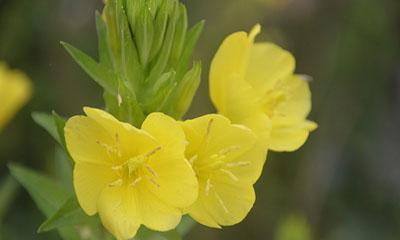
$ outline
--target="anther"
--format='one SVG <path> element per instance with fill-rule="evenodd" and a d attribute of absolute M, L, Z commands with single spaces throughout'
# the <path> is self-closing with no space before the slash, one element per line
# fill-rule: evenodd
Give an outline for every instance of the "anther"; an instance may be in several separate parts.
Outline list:
<path fill-rule="evenodd" d="M 109 187 L 117 187 L 122 185 L 123 184 L 123 180 L 121 179 L 119 179 L 109 184 Z"/>
<path fill-rule="evenodd" d="M 246 162 L 230 162 L 226 164 L 226 166 L 231 168 L 234 167 L 242 167 L 247 166 L 251 164 L 249 161 L 244 161 Z"/>
<path fill-rule="evenodd" d="M 153 155 L 160 150 L 161 150 L 161 146 L 159 146 L 157 147 L 144 155 L 144 157 L 148 158 L 149 157 Z"/>
<path fill-rule="evenodd" d="M 195 160 L 196 161 L 198 159 L 198 155 L 197 154 L 193 156 L 189 159 L 189 162 L 192 166 Z"/>
<path fill-rule="evenodd" d="M 218 201 L 226 213 L 229 213 L 229 211 L 221 198 L 218 193 L 214 191 L 215 194 Z"/>
<path fill-rule="evenodd" d="M 206 184 L 206 189 L 205 189 L 207 197 L 209 194 L 209 192 L 212 187 L 211 181 L 210 178 L 208 178 Z"/>
<path fill-rule="evenodd" d="M 221 172 L 222 170 L 222 172 L 227 174 L 231 179 L 235 181 L 239 181 L 239 180 L 231 171 L 224 169 L 220 169 Z"/>
<path fill-rule="evenodd" d="M 157 177 L 158 177 L 157 173 L 155 171 L 150 165 L 146 164 L 145 165 L 146 169 L 150 172 L 152 176 Z"/>
<path fill-rule="evenodd" d="M 157 187 L 159 188 L 160 186 L 155 180 L 154 178 L 148 177 L 147 178 L 148 180 Z"/>
<path fill-rule="evenodd" d="M 137 185 L 135 184 L 138 184 L 142 179 L 142 177 L 139 177 L 137 178 L 129 185 L 133 187 Z"/>

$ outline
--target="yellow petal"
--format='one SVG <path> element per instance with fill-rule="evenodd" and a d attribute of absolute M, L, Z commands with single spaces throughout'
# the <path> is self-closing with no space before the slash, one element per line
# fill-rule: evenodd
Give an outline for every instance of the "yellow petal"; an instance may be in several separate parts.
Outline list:
<path fill-rule="evenodd" d="M 114 141 L 114 145 L 118 145 L 120 149 L 123 158 L 129 158 L 129 157 L 146 153 L 157 147 L 158 145 L 157 141 L 150 135 L 146 132 L 142 130 L 136 128 L 128 123 L 121 122 L 114 117 L 110 114 L 102 110 L 94 108 L 86 107 L 85 106 L 84 110 L 88 117 L 94 120 L 106 130 Z"/>
<path fill-rule="evenodd" d="M 98 203 L 98 209 L 100 218 L 105 228 L 109 231 L 119 240 L 126 240 L 130 239 L 134 237 L 140 225 L 140 216 L 137 207 L 139 206 L 136 200 L 135 195 L 135 190 L 127 185 L 122 187 L 107 187 L 101 192 L 100 197 Z"/>
<path fill-rule="evenodd" d="M 163 146 L 162 148 L 171 152 L 173 152 L 181 156 L 183 156 L 184 151 L 185 147 L 185 138 L 184 133 L 179 124 L 179 123 L 169 116 L 162 113 L 153 113 L 148 115 L 144 122 L 143 121 L 142 129 L 151 135 Z"/>
<path fill-rule="evenodd" d="M 205 218 L 208 216 L 206 215 L 212 216 L 212 219 L 207 219 L 206 223 L 214 221 L 223 226 L 228 226 L 236 224 L 242 221 L 247 215 L 251 209 L 255 201 L 255 193 L 253 187 L 250 185 L 237 185 L 227 184 L 223 182 L 212 182 L 214 186 L 210 189 L 208 194 L 201 194 L 198 199 L 203 203 L 203 207 L 194 211 L 198 212 L 202 211 L 208 212 L 205 214 L 200 217 Z M 201 219 L 196 219 L 194 215 L 192 216 L 197 220 L 203 220 Z"/>
<path fill-rule="evenodd" d="M 73 159 L 76 163 L 84 162 L 88 163 L 101 164 L 110 166 L 115 160 L 107 147 L 114 146 L 113 138 L 103 127 L 93 120 L 84 116 L 74 116 L 67 121 L 64 130 L 67 148 Z"/>
<path fill-rule="evenodd" d="M 89 215 L 94 215 L 97 211 L 97 202 L 101 192 L 105 188 L 117 178 L 114 171 L 111 171 L 111 167 L 97 164 L 80 163 L 76 163 L 74 169 L 74 181 L 73 181 L 76 194 L 81 207 Z"/>
<path fill-rule="evenodd" d="M 266 155 L 266 148 L 257 141 L 257 136 L 248 128 L 241 125 L 231 124 L 228 119 L 220 115 L 214 114 L 210 114 L 191 120 L 186 121 L 182 124 L 186 134 L 189 144 L 186 154 L 190 154 L 192 164 L 199 180 L 199 196 L 196 202 L 186 210 L 194 219 L 204 225 L 217 228 L 221 225 L 232 225 L 238 223 L 245 217 L 252 207 L 255 198 L 254 191 L 252 186 L 259 177 L 262 170 Z"/>
<path fill-rule="evenodd" d="M 141 218 L 142 223 L 147 227 L 154 230 L 159 231 L 168 231 L 173 229 L 177 226 L 180 221 L 182 213 L 181 210 L 166 203 L 161 200 L 156 196 L 149 191 L 146 186 L 141 186 L 143 187 L 138 188 L 137 197 L 139 205 L 138 208 L 140 210 Z"/>
<path fill-rule="evenodd" d="M 244 77 L 247 65 L 248 58 L 251 42 L 249 41 L 247 33 L 243 32 L 238 32 L 232 34 L 225 39 L 218 50 L 211 64 L 210 71 L 210 83 L 210 95 L 214 105 L 219 106 L 223 105 L 224 100 L 224 96 L 227 90 L 226 87 L 229 83 L 228 80 L 233 74 L 237 74 L 240 78 Z"/>
<path fill-rule="evenodd" d="M 198 185 L 194 172 L 190 165 L 185 158 L 184 154 L 186 142 L 184 133 L 179 123 L 167 115 L 160 113 L 153 113 L 148 116 L 143 124 L 142 129 L 152 135 L 161 145 L 161 149 L 148 161 L 149 169 L 144 168 L 150 176 L 159 184 L 155 184 L 150 181 L 147 182 L 149 190 L 160 199 L 175 207 L 182 208 L 186 207 L 192 204 L 197 199 Z"/>
<path fill-rule="evenodd" d="M 269 144 L 270 144 L 269 148 L 274 151 L 295 151 L 303 145 L 307 139 L 310 131 L 314 130 L 317 126 L 316 123 L 310 121 L 304 120 L 300 120 L 288 118 L 277 118 L 279 117 L 273 119 L 273 128 L 271 132 L 270 140 Z"/>
<path fill-rule="evenodd" d="M 293 117 L 301 119 L 305 119 L 309 113 L 311 109 L 311 93 L 309 87 L 308 81 L 300 75 L 292 75 L 284 80 L 282 83 L 282 90 L 285 96 L 285 100 L 276 106 L 275 113 L 280 116 Z"/>
<path fill-rule="evenodd" d="M 220 229 L 221 227 L 214 219 L 212 215 L 207 211 L 202 200 L 204 196 L 199 196 L 199 199 L 192 205 L 189 208 L 185 209 L 188 214 L 196 221 L 201 224 L 212 228 L 218 228 Z"/>
<path fill-rule="evenodd" d="M 9 70 L 4 64 L 0 63 L 0 100 L 1 104 L 0 111 L 0 129 L 4 127 L 4 126 L 13 116 L 27 101 L 30 98 L 32 90 L 32 86 L 28 77 L 23 73 L 19 71 L 15 70 Z"/>
<path fill-rule="evenodd" d="M 273 88 L 277 81 L 286 78 L 292 74 L 294 70 L 295 66 L 295 59 L 289 52 L 284 50 L 278 46 L 272 43 L 264 42 L 262 43 L 257 43 L 252 46 L 247 70 L 245 78 L 254 88 L 256 90 L 264 93 Z"/>

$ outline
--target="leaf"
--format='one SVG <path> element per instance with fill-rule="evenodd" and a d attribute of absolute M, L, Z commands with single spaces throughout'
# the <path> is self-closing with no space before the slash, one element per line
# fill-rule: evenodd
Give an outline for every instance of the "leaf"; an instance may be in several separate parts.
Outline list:
<path fill-rule="evenodd" d="M 15 179 L 8 175 L 1 181 L 0 186 L 0 226 L 2 225 L 1 223 L 3 220 L 6 213 L 13 201 L 18 191 L 19 186 Z"/>
<path fill-rule="evenodd" d="M 67 226 L 75 226 L 85 224 L 91 224 L 97 221 L 96 217 L 91 217 L 85 214 L 81 208 L 75 197 L 71 197 L 50 217 L 39 227 L 38 231 L 39 233 L 48 231 L 52 230 L 56 228 Z"/>
<path fill-rule="evenodd" d="M 96 26 L 98 41 L 98 47 L 100 64 L 105 67 L 112 69 L 113 68 L 110 53 L 107 42 L 107 26 L 106 24 L 102 18 L 99 12 L 96 11 Z"/>
<path fill-rule="evenodd" d="M 190 58 L 192 54 L 193 50 L 196 45 L 199 38 L 204 27 L 204 20 L 198 23 L 189 30 L 186 36 L 185 46 L 183 51 L 180 57 L 180 61 L 177 68 L 177 81 L 181 80 L 185 73 L 189 63 Z"/>
<path fill-rule="evenodd" d="M 176 69 L 176 65 L 177 65 L 179 61 L 184 47 L 188 24 L 187 10 L 183 4 L 180 3 L 178 4 L 179 8 L 179 19 L 178 19 L 175 33 L 174 42 L 171 53 L 170 60 L 170 66 Z"/>
<path fill-rule="evenodd" d="M 9 167 L 11 174 L 28 192 L 38 207 L 44 215 L 48 217 L 52 215 L 57 209 L 61 207 L 64 202 L 71 196 L 61 185 L 57 183 L 52 179 L 34 171 L 15 164 L 10 164 Z M 80 239 L 80 237 L 74 229 L 69 227 L 59 228 L 59 232 L 62 238 L 66 240 L 73 240 Z"/>
<path fill-rule="evenodd" d="M 60 116 L 54 111 L 53 110 L 52 115 L 45 113 L 40 113 L 36 112 L 32 113 L 32 117 L 36 123 L 46 130 L 63 148 L 66 152 L 67 151 L 66 142 L 65 143 L 64 133 L 65 119 Z"/>
<path fill-rule="evenodd" d="M 177 119 L 179 119 L 183 117 L 189 108 L 196 93 L 200 83 L 201 79 L 201 63 L 196 61 L 192 69 L 186 73 L 181 82 L 179 82 L 177 86 L 165 105 L 167 109 L 163 109 L 163 111 Z"/>
<path fill-rule="evenodd" d="M 181 236 L 185 236 L 186 235 L 196 226 L 196 222 L 190 217 L 188 215 L 184 215 L 186 216 L 183 216 L 180 223 L 177 227 L 176 230 Z"/>
<path fill-rule="evenodd" d="M 157 13 L 154 22 L 154 34 L 155 34 L 153 43 L 150 54 L 150 58 L 149 61 L 152 61 L 154 58 L 159 52 L 162 46 L 164 38 L 168 20 L 168 12 L 169 6 L 171 3 L 171 1 L 162 1 L 160 8 Z"/>
<path fill-rule="evenodd" d="M 60 137 L 59 132 L 57 128 L 57 125 L 55 124 L 53 116 L 49 114 L 43 113 L 34 112 L 33 114 L 32 112 L 32 117 L 34 121 L 48 132 L 60 145 L 63 145 L 61 140 Z"/>
<path fill-rule="evenodd" d="M 143 226 L 139 229 L 139 230 L 137 234 L 134 239 L 137 240 L 182 240 L 181 236 L 180 235 L 176 230 L 172 230 L 167 232 L 159 232 L 151 230 Z"/>
<path fill-rule="evenodd" d="M 138 19 L 139 21 L 135 29 L 135 38 L 140 58 L 141 64 L 146 67 L 149 57 L 151 51 L 154 34 L 154 29 L 152 16 L 150 11 L 147 6 L 144 6 L 139 12 L 139 17 Z"/>
<path fill-rule="evenodd" d="M 59 141 L 61 145 L 64 149 L 65 150 L 67 150 L 64 134 L 65 120 L 65 119 L 60 116 L 54 111 L 52 111 L 52 115 L 54 123 L 55 124 L 59 139 Z"/>
<path fill-rule="evenodd" d="M 149 86 L 153 85 L 154 83 L 159 77 L 163 72 L 167 66 L 173 44 L 176 26 L 176 23 L 179 16 L 179 9 L 177 1 L 173 1 L 173 9 L 170 17 L 169 18 L 166 34 L 162 47 L 160 51 L 160 52 L 155 59 L 155 62 L 153 66 L 151 66 L 151 70 L 149 75 L 146 81 Z"/>
<path fill-rule="evenodd" d="M 115 95 L 117 94 L 116 89 L 116 83 L 114 82 L 115 78 L 109 70 L 98 63 L 90 57 L 78 49 L 67 43 L 61 41 L 61 43 L 67 51 L 72 57 L 95 82 L 99 84 L 102 88 L 111 93 Z"/>

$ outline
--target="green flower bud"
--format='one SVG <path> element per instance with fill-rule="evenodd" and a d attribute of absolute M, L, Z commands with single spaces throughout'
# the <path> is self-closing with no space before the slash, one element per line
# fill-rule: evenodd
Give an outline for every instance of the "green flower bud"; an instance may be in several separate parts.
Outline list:
<path fill-rule="evenodd" d="M 186 7 L 177 0 L 107 0 L 102 15 L 96 14 L 96 23 L 98 36 L 99 54 L 99 63 L 82 52 L 65 43 L 64 46 L 81 67 L 104 89 L 104 98 L 106 109 L 121 120 L 128 121 L 137 126 L 141 124 L 146 115 L 152 112 L 160 111 L 180 119 L 187 111 L 200 82 L 201 64 L 197 63 L 189 71 L 189 62 L 194 48 L 202 30 L 204 22 L 200 22 L 188 30 L 188 20 Z"/>

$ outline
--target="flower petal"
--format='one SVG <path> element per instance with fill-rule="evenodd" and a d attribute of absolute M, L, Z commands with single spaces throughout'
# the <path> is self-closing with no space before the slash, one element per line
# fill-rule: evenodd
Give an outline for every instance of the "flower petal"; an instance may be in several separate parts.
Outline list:
<path fill-rule="evenodd" d="M 99 215 L 103 224 L 107 230 L 111 232 L 118 240 L 127 240 L 133 238 L 139 228 L 140 224 L 140 217 L 138 207 L 138 203 L 135 198 L 135 190 L 126 185 L 122 187 L 108 187 L 104 189 L 100 195 L 98 203 L 98 207 Z"/>
<path fill-rule="evenodd" d="M 112 138 L 109 134 L 103 127 L 93 120 L 87 117 L 83 116 L 74 116 L 68 120 L 65 126 L 64 130 L 67 148 L 73 159 L 76 163 L 84 162 L 88 163 L 108 165 L 112 164 L 114 160 L 105 146 L 113 146 Z"/>
<path fill-rule="evenodd" d="M 208 195 L 206 190 L 203 190 L 203 193 L 199 197 L 199 201 L 202 201 L 205 208 L 208 213 L 213 217 L 214 221 L 223 226 L 228 226 L 236 224 L 242 221 L 247 215 L 251 209 L 255 201 L 255 193 L 252 185 L 246 185 L 232 184 L 221 182 L 212 182 L 213 186 L 210 188 Z"/>
<path fill-rule="evenodd" d="M 96 164 L 80 163 L 76 163 L 74 169 L 74 186 L 77 197 L 80 205 L 85 212 L 89 215 L 94 215 L 97 211 L 97 202 L 101 192 L 110 183 L 116 180 L 115 172 L 111 171 L 111 168 L 108 166 Z"/>
<path fill-rule="evenodd" d="M 110 135 L 114 142 L 114 145 L 118 145 L 122 154 L 122 158 L 130 158 L 128 157 L 147 153 L 159 145 L 156 140 L 146 132 L 136 128 L 128 123 L 121 122 L 114 117 L 110 114 L 102 110 L 94 108 L 86 107 L 85 106 L 84 110 L 88 117 L 94 120 L 106 130 Z"/>
<path fill-rule="evenodd" d="M 264 42 L 262 43 L 257 43 L 252 46 L 247 70 L 245 78 L 254 88 L 256 90 L 264 93 L 273 88 L 277 81 L 286 78 L 291 75 L 294 71 L 295 65 L 295 60 L 291 53 L 272 43 Z"/>
<path fill-rule="evenodd" d="M 215 106 L 222 106 L 224 101 L 224 96 L 227 91 L 226 87 L 229 83 L 229 77 L 234 74 L 236 74 L 240 77 L 244 77 L 247 65 L 249 51 L 251 44 L 249 40 L 246 32 L 237 32 L 232 34 L 225 39 L 221 45 L 212 61 L 210 69 L 210 77 L 209 75 L 210 83 L 210 95 L 213 102 Z"/>
<path fill-rule="evenodd" d="M 275 110 L 276 114 L 283 116 L 293 117 L 301 119 L 305 119 L 309 113 L 311 109 L 311 93 L 309 87 L 308 81 L 304 79 L 301 75 L 293 75 L 283 80 L 282 86 L 283 85 L 282 90 L 286 97 L 285 101 L 278 105 Z"/>
<path fill-rule="evenodd" d="M 197 199 L 198 185 L 194 172 L 190 165 L 184 157 L 185 143 L 185 136 L 183 131 L 178 122 L 164 114 L 158 113 L 153 113 L 147 117 L 142 127 L 146 131 L 154 137 L 161 145 L 161 150 L 152 156 L 148 162 L 148 166 L 144 170 L 148 176 L 159 184 L 149 181 L 147 183 L 149 190 L 159 198 L 172 206 L 180 208 L 186 207 L 192 204 Z"/>
<path fill-rule="evenodd" d="M 173 229 L 177 226 L 181 219 L 182 212 L 177 208 L 171 205 L 164 202 L 158 197 L 150 192 L 146 186 L 140 186 L 137 191 L 137 197 L 139 205 L 138 208 L 140 210 L 141 218 L 142 223 L 147 227 L 154 230 L 159 231 L 168 231 Z"/>
<path fill-rule="evenodd" d="M 19 110 L 24 103 L 30 98 L 32 90 L 32 86 L 27 76 L 23 73 L 19 71 L 15 70 L 9 70 L 6 65 L 0 62 L 0 97 L 1 101 L 0 114 L 0 129 L 6 124 L 15 113 L 15 112 Z"/>
<path fill-rule="evenodd" d="M 310 121 L 294 119 L 285 117 L 286 118 L 273 118 L 273 128 L 271 134 L 269 145 L 270 144 L 269 148 L 274 151 L 295 151 L 303 145 L 307 139 L 310 131 L 316 129 L 317 125 L 316 123 Z"/>

